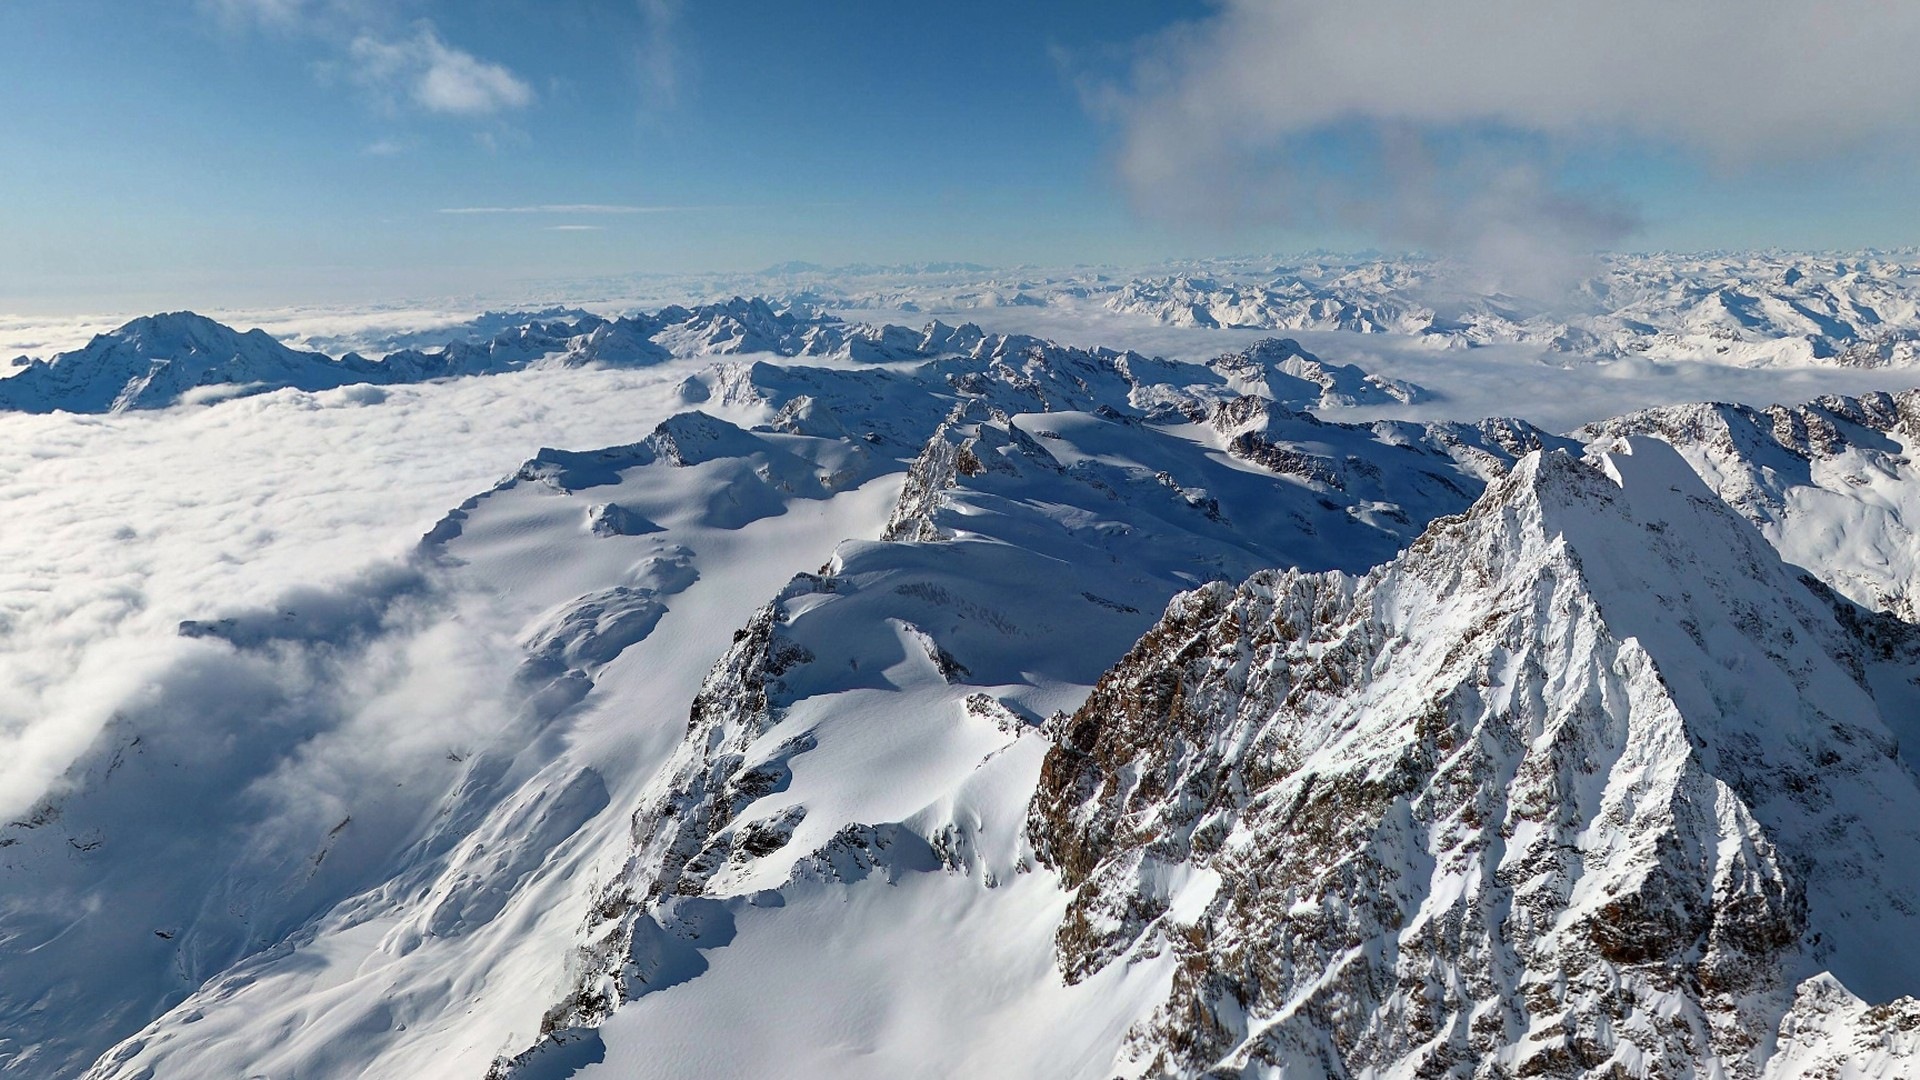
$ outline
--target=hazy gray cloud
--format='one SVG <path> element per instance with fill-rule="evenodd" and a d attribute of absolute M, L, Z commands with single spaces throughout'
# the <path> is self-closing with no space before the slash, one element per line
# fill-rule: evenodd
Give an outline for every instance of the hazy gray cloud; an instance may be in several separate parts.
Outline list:
<path fill-rule="evenodd" d="M 1118 170 L 1142 209 L 1174 216 L 1329 223 L 1368 230 L 1385 240 L 1487 256 L 1550 244 L 1567 250 L 1617 241 L 1633 218 L 1618 207 L 1580 196 L 1557 182 L 1556 156 L 1570 149 L 1629 140 L 1688 155 L 1713 169 L 1810 158 L 1914 133 L 1920 125 L 1920 71 L 1909 59 L 1920 38 L 1920 6 L 1872 0 L 1832 0 L 1819 4 L 1773 0 L 1615 0 L 1611 3 L 1525 0 L 1358 0 L 1334 6 L 1305 0 L 1226 0 L 1218 12 L 1146 43 L 1129 85 L 1098 92 L 1096 103 L 1121 125 Z"/>

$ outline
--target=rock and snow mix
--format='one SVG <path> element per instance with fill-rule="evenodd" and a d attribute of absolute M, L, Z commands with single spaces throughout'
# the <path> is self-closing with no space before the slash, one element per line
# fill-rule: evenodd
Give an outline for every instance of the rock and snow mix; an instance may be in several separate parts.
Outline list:
<path fill-rule="evenodd" d="M 1867 668 L 1882 661 L 1913 672 L 1911 643 L 1885 650 L 1856 608 L 1800 578 L 1663 443 L 1629 438 L 1585 464 L 1560 451 L 1531 455 L 1463 515 L 1436 523 L 1401 557 L 1363 578 L 1284 571 L 1186 594 L 1058 730 L 1033 805 L 1028 837 L 1075 894 L 1055 940 L 1062 972 L 1073 981 L 1134 956 L 1173 955 L 1169 996 L 1131 1033 L 1122 1060 L 1153 1075 L 1303 1069 L 1346 1074 L 1762 1076 L 1777 1055 L 1793 1056 L 1802 996 L 1847 999 L 1842 985 L 1882 1002 L 1915 988 L 1901 942 L 1918 929 L 1913 864 L 1883 856 L 1920 845 L 1920 783 L 1897 749 L 1909 716 L 1874 700 Z M 1857 1039 L 1899 1038 L 1911 1022 L 1898 1010 L 1855 1028 Z"/>
<path fill-rule="evenodd" d="M 260 441 L 288 443 L 398 407 L 485 444 L 488 407 L 564 394 L 573 431 L 623 433 L 599 449 L 543 449 L 451 509 L 392 508 L 421 541 L 344 577 L 222 594 L 207 584 L 151 602 L 168 632 L 52 775 L 9 800 L 0 836 L 0 1077 L 773 1075 L 1902 1077 L 1920 1069 L 1920 869 L 1920 633 L 1914 632 L 1914 394 L 1831 397 L 1797 407 L 1664 406 L 1557 437 L 1520 420 L 1340 422 L 1348 409 L 1422 407 L 1433 391 L 1269 339 L 1188 361 L 950 325 L 866 327 L 800 305 L 744 300 L 609 318 L 569 308 L 337 359 L 183 314 L 141 320 L 0 382 L 0 401 L 16 425 L 112 440 L 144 409 L 141 438 L 195 440 L 209 418 L 256 416 Z M 1329 265 L 1309 292 L 1342 329 L 1421 334 L 1420 264 Z M 1607 304 L 1685 295 L 1699 277 L 1750 292 L 1768 259 L 1621 262 Z M 1783 268 L 1776 292 L 1845 294 L 1889 327 L 1911 318 L 1886 262 Z M 1000 304 L 1135 302 L 1161 286 L 1089 282 L 1003 289 Z M 325 522 L 345 495 L 265 478 L 226 497 L 255 504 L 277 487 Z M 1281 328 L 1273 283 L 1235 293 L 1233 318 Z M 983 278 L 979 267 L 938 267 L 876 303 Z M 0 630 L 49 624 L 23 591 Z"/>

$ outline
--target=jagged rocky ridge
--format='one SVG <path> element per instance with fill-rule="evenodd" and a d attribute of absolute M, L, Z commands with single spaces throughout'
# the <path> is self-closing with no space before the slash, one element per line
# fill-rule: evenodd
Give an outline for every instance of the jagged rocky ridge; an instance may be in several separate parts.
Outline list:
<path fill-rule="evenodd" d="M 1165 385 L 1141 381 L 1160 368 L 1139 357 L 1048 357 L 1029 352 L 1015 369 L 1004 355 L 966 371 L 933 364 L 962 395 L 913 462 L 878 544 L 848 543 L 819 574 L 803 573 L 740 630 L 693 700 L 685 740 L 632 814 L 630 852 L 619 874 L 597 894 L 573 964 L 574 984 L 544 1016 L 536 1045 L 495 1063 L 498 1077 L 527 1076 L 600 1040 L 595 1029 L 622 1005 L 683 981 L 701 945 L 742 906 L 765 906 L 773 893 L 939 868 L 982 873 L 990 883 L 1024 866 L 1014 853 L 982 862 L 977 821 L 929 825 L 790 801 L 796 761 L 822 750 L 817 724 L 825 702 L 869 684 L 873 627 L 893 628 L 891 647 L 916 658 L 926 685 L 896 686 L 897 709 L 933 725 L 931 741 L 956 709 L 968 718 L 990 759 L 1033 730 L 1030 711 L 1011 703 L 1024 688 L 1085 684 L 1170 590 L 1197 573 L 1226 578 L 1268 556 L 1345 566 L 1397 545 L 1435 508 L 1457 502 L 1546 437 L 1520 424 L 1340 426 L 1287 412 L 1264 397 L 1187 399 L 1169 409 Z M 1237 482 L 1180 438 L 1125 412 L 1129 401 L 1179 428 L 1189 412 L 1211 417 L 1206 436 L 1255 433 L 1275 481 Z M 782 419 L 803 401 L 814 425 L 828 396 L 815 382 L 774 411 Z M 1268 436 L 1352 448 L 1343 458 L 1284 450 Z M 819 380 L 821 374 L 754 366 L 750 377 Z M 1334 517 L 1300 508 L 1304 496 L 1325 512 L 1345 500 L 1367 512 Z M 963 759 L 946 765 L 963 785 L 980 765 Z M 1404 451 L 1378 466 L 1369 459 L 1387 445 Z M 994 402 L 1048 410 L 1012 415 Z M 1077 626 L 1071 638 L 1059 637 L 1063 617 Z M 1228 453 L 1250 458 L 1236 439 Z M 1123 452 L 1135 465 L 1110 465 Z"/>
<path fill-rule="evenodd" d="M 1639 438 L 1584 464 L 1559 451 L 1531 456 L 1462 516 L 1437 521 L 1402 557 L 1363 578 L 1276 571 L 1186 594 L 1056 731 L 1028 822 L 1036 853 L 1076 891 L 1055 942 L 1062 973 L 1074 982 L 1113 964 L 1171 953 L 1174 971 L 1167 998 L 1132 1030 L 1122 1057 L 1141 1075 L 1684 1076 L 1893 1076 L 1920 1064 L 1920 980 L 1902 956 L 1919 919 L 1910 853 L 1920 841 L 1920 785 L 1898 752 L 1905 702 L 1876 702 L 1867 668 L 1882 660 L 1915 671 L 1910 643 L 1887 656 L 1853 608 L 1788 566 L 1663 444 Z M 1842 986 L 1884 1003 L 1867 1011 Z"/>
<path fill-rule="evenodd" d="M 786 366 L 748 360 L 690 367 L 679 396 L 703 407 L 667 419 L 644 441 L 595 451 L 543 450 L 497 488 L 458 507 L 431 530 L 408 572 L 352 598 L 290 597 L 284 609 L 190 622 L 181 634 L 213 651 L 192 661 L 301 676 L 198 723 L 231 726 L 232 770 L 211 787 L 172 791 L 168 835 L 149 838 L 141 794 L 179 765 L 173 727 L 195 712 L 183 689 L 129 710 L 119 743 L 87 761 L 45 825 L 8 827 L 0 866 L 36 903 L 8 910 L 8 932 L 43 944 L 0 985 L 0 1021 L 29 1055 L 0 1059 L 0 1071 L 71 1073 L 99 1053 L 102 1034 L 124 1040 L 94 1064 L 95 1077 L 274 1068 L 403 1075 L 462 1032 L 475 1075 L 532 1047 L 542 1055 L 591 1049 L 588 1022 L 697 966 L 689 941 L 719 910 L 687 899 L 741 900 L 790 883 L 802 895 L 885 867 L 966 865 L 967 828 L 936 844 L 907 822 L 927 793 L 907 784 L 908 805 L 818 794 L 782 806 L 783 772 L 859 746 L 841 711 L 849 696 L 876 695 L 926 730 L 927 783 L 969 784 L 983 756 L 1019 742 L 1008 767 L 1032 764 L 1035 719 L 1081 693 L 1176 591 L 1283 561 L 1356 570 L 1391 555 L 1435 515 L 1458 510 L 1520 453 L 1554 439 L 1521 423 L 1338 425 L 1240 391 L 1209 367 L 983 335 L 970 352 L 908 367 Z M 282 806 L 262 788 L 289 757 L 322 753 L 391 704 L 344 674 L 383 655 L 431 648 L 451 609 L 513 635 L 471 647 L 506 654 L 470 690 L 509 707 L 465 744 L 415 759 L 376 805 Z M 244 1032 L 306 1011 L 319 956 L 361 955 L 354 996 L 325 991 L 358 1040 L 257 1044 Z M 70 948 L 94 957 L 91 933 L 63 933 L 61 897 L 93 896 L 86 922 L 120 926 L 111 979 L 73 984 Z M 435 1001 L 450 966 L 489 986 L 480 1011 L 386 1013 L 392 1001 Z M 49 993 L 102 1019 L 98 1026 L 47 1028 L 36 1018 Z M 571 740 L 646 739 L 657 751 L 604 753 L 568 749 Z M 830 568 L 779 588 L 809 543 Z M 748 627 L 702 691 L 699 678 L 734 624 Z M 805 702 L 834 734 L 794 723 Z M 996 875 L 1011 878 L 1017 853 L 995 855 Z M 145 847 L 156 859 L 131 863 L 110 854 Z M 941 541 L 876 541 L 891 530 Z M 922 494 L 900 498 L 888 477 Z"/>

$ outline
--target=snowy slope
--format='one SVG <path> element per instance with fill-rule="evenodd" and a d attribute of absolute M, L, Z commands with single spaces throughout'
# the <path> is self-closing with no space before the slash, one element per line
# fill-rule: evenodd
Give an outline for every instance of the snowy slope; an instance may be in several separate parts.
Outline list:
<path fill-rule="evenodd" d="M 1914 621 L 1920 610 L 1920 540 L 1913 531 L 1920 518 L 1920 485 L 1913 460 L 1920 451 L 1920 392 L 1824 397 L 1804 405 L 1757 408 L 1719 403 L 1657 408 L 1590 425 L 1575 436 L 1600 441 L 1627 434 L 1655 436 L 1675 446 L 1719 495 L 1755 523 L 1788 561 L 1807 568 L 1854 601 Z"/>

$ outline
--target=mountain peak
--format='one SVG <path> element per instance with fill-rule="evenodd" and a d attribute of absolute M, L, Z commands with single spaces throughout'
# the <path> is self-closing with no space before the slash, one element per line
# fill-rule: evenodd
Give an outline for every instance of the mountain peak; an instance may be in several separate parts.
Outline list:
<path fill-rule="evenodd" d="M 1920 989 L 1896 959 L 1920 923 L 1909 902 L 1915 872 L 1875 854 L 1919 842 L 1920 785 L 1893 757 L 1895 742 L 1843 619 L 1661 443 L 1628 437 L 1583 460 L 1559 451 L 1530 453 L 1465 515 L 1437 522 L 1408 553 L 1363 578 L 1280 571 L 1186 595 L 1059 729 L 1028 818 L 1034 847 L 1075 892 L 1055 947 L 1069 982 L 1171 950 L 1179 974 L 1135 1052 L 1152 1073 L 1250 1070 L 1256 1061 L 1339 1061 L 1339 1073 L 1411 1071 L 1440 1060 L 1499 1061 L 1518 1075 L 1603 1076 L 1612 1062 L 1644 1062 L 1638 1075 L 1691 1075 L 1687 1063 L 1713 1058 L 1727 1075 L 1758 1076 L 1768 1054 L 1742 1033 L 1782 1030 L 1794 1002 L 1831 980 L 1874 1002 Z M 1811 763 L 1844 783 L 1816 783 Z"/>
<path fill-rule="evenodd" d="M 96 336 L 89 349 L 106 342 L 126 343 L 138 348 L 153 349 L 177 349 L 183 347 L 200 351 L 213 351 L 250 346 L 296 352 L 258 328 L 241 331 L 193 311 L 182 310 L 148 315 L 131 320 L 111 332 Z"/>

